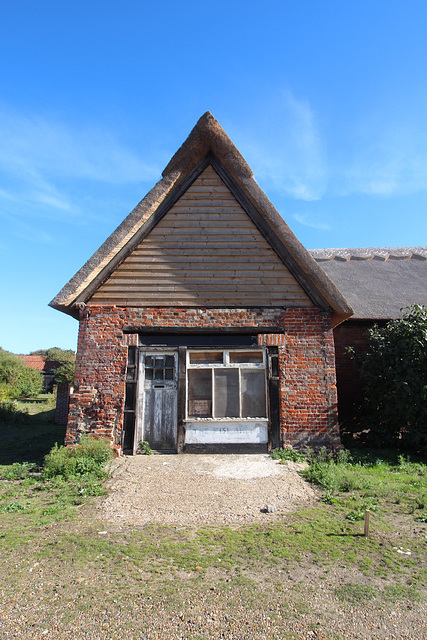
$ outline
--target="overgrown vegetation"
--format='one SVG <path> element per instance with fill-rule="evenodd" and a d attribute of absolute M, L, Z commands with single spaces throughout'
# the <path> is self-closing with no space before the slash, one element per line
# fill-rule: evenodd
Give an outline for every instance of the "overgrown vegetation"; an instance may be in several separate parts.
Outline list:
<path fill-rule="evenodd" d="M 68 480 L 72 477 L 90 475 L 99 479 L 104 479 L 108 476 L 105 467 L 105 463 L 112 458 L 112 450 L 108 441 L 101 439 L 97 439 L 87 436 L 83 436 L 79 444 L 71 448 L 60 446 L 56 443 L 50 452 L 46 455 L 43 468 L 43 477 L 49 479 L 57 477 L 61 477 Z"/>
<path fill-rule="evenodd" d="M 408 308 L 402 319 L 389 321 L 385 327 L 374 326 L 369 332 L 369 350 L 360 360 L 360 369 L 364 392 L 364 425 L 369 431 L 371 442 L 376 446 L 393 446 L 425 452 L 427 448 L 427 308 L 419 304 Z"/>

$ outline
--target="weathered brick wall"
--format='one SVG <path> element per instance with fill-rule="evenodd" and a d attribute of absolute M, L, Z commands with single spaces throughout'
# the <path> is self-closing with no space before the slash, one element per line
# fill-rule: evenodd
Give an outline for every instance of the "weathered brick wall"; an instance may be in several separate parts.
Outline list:
<path fill-rule="evenodd" d="M 57 396 L 56 401 L 55 416 L 54 420 L 56 424 L 61 425 L 67 425 L 69 404 L 70 392 L 71 387 L 66 383 L 62 383 L 57 385 Z"/>
<path fill-rule="evenodd" d="M 158 328 L 207 328 L 215 331 L 225 327 L 248 328 L 261 327 L 282 333 L 264 333 L 259 335 L 260 346 L 278 345 L 280 369 L 280 422 L 282 442 L 298 446 L 306 444 L 313 446 L 324 444 L 331 446 L 339 445 L 334 347 L 330 316 L 314 308 L 219 309 L 151 308 L 142 309 L 114 307 L 92 306 L 83 310 L 80 324 L 74 393 L 71 397 L 66 442 L 70 444 L 78 441 L 82 433 L 88 432 L 98 436 L 107 436 L 117 448 L 122 437 L 126 366 L 128 345 L 137 345 L 137 335 L 122 333 L 123 326 L 140 326 Z"/>

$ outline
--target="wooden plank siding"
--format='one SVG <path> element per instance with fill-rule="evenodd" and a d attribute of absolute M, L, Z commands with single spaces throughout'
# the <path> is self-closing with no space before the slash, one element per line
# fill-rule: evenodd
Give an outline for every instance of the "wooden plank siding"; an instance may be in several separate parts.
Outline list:
<path fill-rule="evenodd" d="M 205 306 L 209 307 L 268 306 L 312 306 L 312 302 L 215 171 L 209 165 L 159 222 L 93 295 L 88 304 L 99 304 L 125 306 Z"/>

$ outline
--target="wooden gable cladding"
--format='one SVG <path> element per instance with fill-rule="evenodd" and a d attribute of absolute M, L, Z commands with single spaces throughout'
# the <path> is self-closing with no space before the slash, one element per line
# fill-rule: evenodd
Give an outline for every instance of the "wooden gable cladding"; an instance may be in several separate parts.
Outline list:
<path fill-rule="evenodd" d="M 274 306 L 312 306 L 312 302 L 210 164 L 198 177 L 148 234 L 124 260 L 92 296 L 88 303 L 110 305 L 139 307 L 146 306 L 203 306 L 207 307 Z"/>

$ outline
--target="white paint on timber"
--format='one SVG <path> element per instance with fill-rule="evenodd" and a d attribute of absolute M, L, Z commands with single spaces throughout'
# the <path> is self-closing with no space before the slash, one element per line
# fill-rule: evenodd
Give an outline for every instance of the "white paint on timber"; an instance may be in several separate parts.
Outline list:
<path fill-rule="evenodd" d="M 264 444 L 268 443 L 268 420 L 223 421 L 200 420 L 186 423 L 186 429 L 185 444 L 241 444 L 245 443 Z"/>
<path fill-rule="evenodd" d="M 121 306 L 174 306 L 178 305 L 195 306 L 217 306 L 222 303 L 231 306 L 312 306 L 312 302 L 212 167 L 208 167 L 196 180 L 149 234 L 95 292 L 88 304 L 115 304 Z"/>

